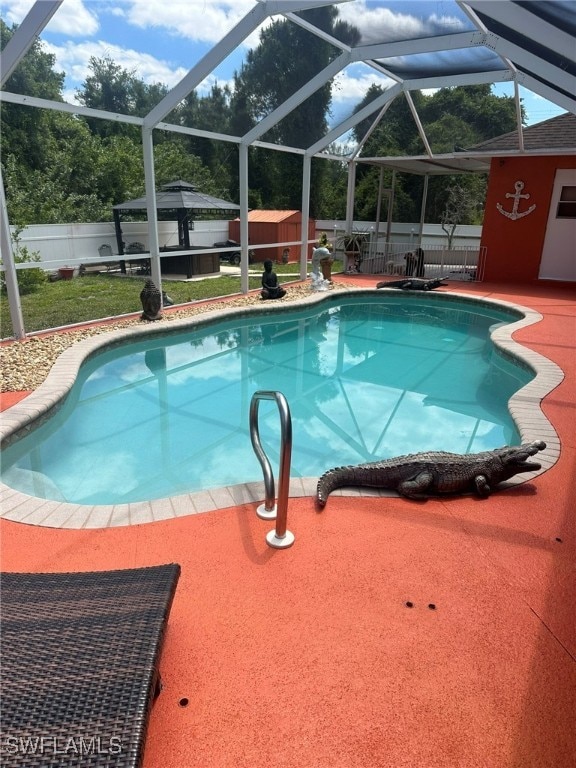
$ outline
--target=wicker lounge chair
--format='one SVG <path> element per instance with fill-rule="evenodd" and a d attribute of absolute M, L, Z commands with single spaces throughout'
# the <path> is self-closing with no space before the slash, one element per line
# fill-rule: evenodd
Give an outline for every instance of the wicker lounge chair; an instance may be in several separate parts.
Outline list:
<path fill-rule="evenodd" d="M 52 768 L 56 766 L 131 767 L 141 766 L 151 705 L 160 685 L 158 668 L 165 629 L 180 572 L 180 565 L 171 564 L 137 569 L 85 573 L 43 574 L 3 573 L 0 578 L 1 682 L 1 721 L 0 764 L 6 768 Z"/>

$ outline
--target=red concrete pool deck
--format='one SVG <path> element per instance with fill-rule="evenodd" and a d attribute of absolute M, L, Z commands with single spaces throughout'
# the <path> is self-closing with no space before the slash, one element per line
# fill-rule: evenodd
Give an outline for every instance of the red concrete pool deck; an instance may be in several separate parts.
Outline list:
<path fill-rule="evenodd" d="M 183 567 L 169 622 L 161 667 L 164 687 L 152 710 L 144 768 L 540 768 L 572 768 L 576 763 L 576 333 L 576 293 L 567 287 L 458 284 L 457 291 L 515 302 L 539 310 L 544 320 L 517 332 L 514 339 L 556 362 L 566 377 L 545 399 L 542 408 L 561 438 L 561 455 L 552 468 L 531 481 L 482 500 L 469 496 L 416 502 L 398 498 L 355 498 L 332 495 L 321 513 L 310 496 L 290 500 L 288 526 L 297 539 L 290 550 L 270 550 L 264 536 L 274 524 L 257 519 L 253 503 L 149 524 L 90 530 L 53 529 L 0 520 L 1 567 L 7 571 L 97 570 L 177 562 Z M 376 278 L 344 276 L 339 279 L 373 287 Z"/>

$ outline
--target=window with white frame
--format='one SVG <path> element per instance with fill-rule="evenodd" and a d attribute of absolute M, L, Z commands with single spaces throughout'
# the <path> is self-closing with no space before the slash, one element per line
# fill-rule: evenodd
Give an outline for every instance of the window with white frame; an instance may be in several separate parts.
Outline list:
<path fill-rule="evenodd" d="M 556 218 L 576 218 L 576 186 L 563 186 L 558 204 Z"/>

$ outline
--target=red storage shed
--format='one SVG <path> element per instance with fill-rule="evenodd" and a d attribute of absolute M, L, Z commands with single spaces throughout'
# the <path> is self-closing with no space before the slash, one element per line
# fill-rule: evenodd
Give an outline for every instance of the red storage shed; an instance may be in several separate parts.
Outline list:
<path fill-rule="evenodd" d="M 249 247 L 253 248 L 258 245 L 268 243 L 283 243 L 301 240 L 302 215 L 300 211 L 294 210 L 253 210 L 248 213 Z M 278 263 L 286 260 L 283 256 L 286 249 L 288 249 L 288 260 L 292 262 L 299 260 L 300 252 L 300 247 L 296 245 L 287 246 L 280 245 L 255 250 L 255 261 L 262 262 L 268 259 Z M 240 243 L 240 220 L 236 219 L 229 222 L 229 237 Z M 315 234 L 315 222 L 312 218 L 308 221 L 308 240 L 314 240 Z"/>

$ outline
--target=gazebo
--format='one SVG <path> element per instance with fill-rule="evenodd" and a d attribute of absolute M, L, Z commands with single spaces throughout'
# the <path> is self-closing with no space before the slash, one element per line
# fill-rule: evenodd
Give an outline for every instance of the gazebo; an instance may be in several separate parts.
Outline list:
<path fill-rule="evenodd" d="M 178 225 L 178 246 L 162 246 L 159 251 L 194 251 L 200 249 L 190 244 L 190 222 L 200 218 L 232 218 L 237 217 L 241 206 L 201 192 L 192 184 L 182 180 L 176 180 L 162 186 L 160 191 L 156 193 L 156 206 L 158 220 L 176 220 Z M 219 271 L 219 254 L 206 254 L 194 256 L 190 254 L 163 258 L 164 272 L 173 273 L 185 273 L 189 278 L 194 274 L 206 274 Z M 143 197 L 113 205 L 113 212 L 118 250 L 119 255 L 125 255 L 125 247 L 121 223 L 122 212 L 147 212 L 147 197 Z"/>

